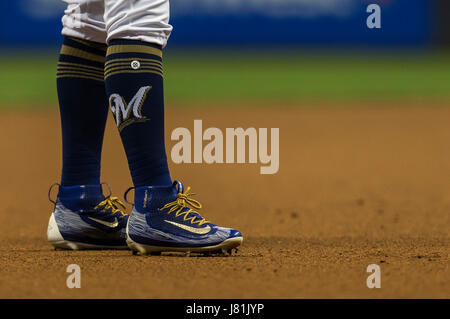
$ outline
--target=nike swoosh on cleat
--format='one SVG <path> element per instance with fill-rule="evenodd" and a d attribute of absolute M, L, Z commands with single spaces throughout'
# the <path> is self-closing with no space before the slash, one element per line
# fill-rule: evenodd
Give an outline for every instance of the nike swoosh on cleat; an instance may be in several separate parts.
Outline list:
<path fill-rule="evenodd" d="M 87 217 L 90 219 L 96 222 L 111 228 L 116 228 L 119 224 L 119 223 L 116 217 L 114 218 L 114 222 L 109 222 L 102 220 L 91 217 Z"/>
<path fill-rule="evenodd" d="M 192 227 L 182 224 L 181 224 L 171 221 L 166 220 L 164 221 L 173 225 L 188 231 L 197 234 L 202 234 L 200 235 L 206 234 L 210 232 L 211 228 L 212 227 L 208 226 L 202 228 L 198 228 Z"/>

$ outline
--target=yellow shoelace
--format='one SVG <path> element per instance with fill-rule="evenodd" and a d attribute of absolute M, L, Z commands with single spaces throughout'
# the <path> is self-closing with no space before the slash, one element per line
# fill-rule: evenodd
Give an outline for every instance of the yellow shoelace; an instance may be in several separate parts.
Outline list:
<path fill-rule="evenodd" d="M 196 200 L 188 197 L 196 194 L 192 193 L 189 193 L 190 187 L 187 187 L 186 191 L 182 193 L 178 193 L 175 201 L 166 204 L 161 210 L 169 209 L 168 214 L 172 213 L 172 212 L 176 211 L 175 215 L 176 217 L 184 215 L 183 220 L 186 221 L 190 220 L 190 223 L 193 224 L 197 223 L 200 226 L 204 224 L 209 222 L 204 218 L 200 216 L 201 220 L 194 221 L 199 216 L 193 216 L 189 218 L 188 217 L 190 213 L 194 213 L 199 215 L 199 213 L 192 209 L 201 209 L 202 205 Z M 181 211 L 185 208 L 190 208 L 187 211 Z M 192 208 L 188 207 L 191 206 Z"/>
<path fill-rule="evenodd" d="M 125 204 L 121 201 L 120 201 L 118 197 L 107 197 L 104 201 L 100 202 L 96 207 L 95 205 L 95 209 L 100 209 L 101 207 L 103 211 L 108 211 L 106 210 L 111 209 L 112 213 L 120 212 L 123 216 L 127 215 L 121 210 L 126 210 Z"/>

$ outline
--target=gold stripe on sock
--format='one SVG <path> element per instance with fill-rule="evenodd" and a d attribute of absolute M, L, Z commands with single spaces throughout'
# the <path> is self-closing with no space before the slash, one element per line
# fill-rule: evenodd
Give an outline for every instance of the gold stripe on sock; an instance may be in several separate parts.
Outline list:
<path fill-rule="evenodd" d="M 105 67 L 105 72 L 111 69 L 119 67 L 123 67 L 126 66 L 131 67 L 131 63 L 132 61 L 128 62 L 126 62 L 110 64 L 106 66 Z M 158 68 L 162 71 L 163 69 L 161 64 L 150 62 L 143 62 L 139 61 L 141 66 L 151 66 L 157 68 Z"/>
<path fill-rule="evenodd" d="M 149 66 L 141 66 L 140 68 L 135 70 L 129 67 L 118 67 L 112 68 L 106 71 L 105 72 L 105 76 L 109 75 L 111 73 L 121 71 L 128 71 L 132 72 L 143 71 L 153 71 L 158 72 L 162 77 L 163 73 L 161 69 Z M 139 73 L 144 73 L 142 72 L 141 72 Z"/>
<path fill-rule="evenodd" d="M 97 78 L 92 76 L 78 75 L 72 75 L 67 74 L 63 75 L 57 75 L 57 78 L 76 78 L 89 79 L 97 81 L 104 82 L 104 79 Z"/>
<path fill-rule="evenodd" d="M 93 75 L 102 76 L 104 75 L 103 71 L 96 71 L 87 69 L 70 67 L 71 66 L 58 66 L 57 71 L 60 72 L 83 72 L 88 73 Z"/>
<path fill-rule="evenodd" d="M 127 69 L 125 70 L 117 71 L 109 73 L 110 74 L 105 75 L 105 80 L 111 76 L 119 74 L 127 74 L 144 73 L 151 73 L 159 75 L 163 78 L 163 74 L 161 72 L 150 70 L 133 70 Z"/>
<path fill-rule="evenodd" d="M 75 71 L 65 70 L 59 70 L 57 73 L 57 75 L 66 75 L 75 74 L 89 76 L 95 77 L 99 79 L 103 79 L 104 78 L 103 74 L 94 74 L 89 72 L 74 70 Z"/>
<path fill-rule="evenodd" d="M 140 70 L 154 70 L 163 73 L 163 71 L 161 68 L 153 66 L 145 65 L 141 65 L 140 68 L 135 70 L 131 68 L 128 64 L 125 66 L 113 66 L 107 69 L 105 69 L 105 75 L 111 72 L 117 71 L 120 70 L 133 70 L 135 71 Z"/>
<path fill-rule="evenodd" d="M 99 79 L 103 79 L 105 76 L 102 74 L 86 72 L 75 70 L 58 70 L 56 74 L 57 75 L 76 74 L 87 75 L 95 77 Z"/>
<path fill-rule="evenodd" d="M 143 53 L 155 55 L 162 58 L 162 51 L 159 49 L 153 47 L 142 45 L 111 45 L 113 46 L 109 46 L 107 52 L 107 56 L 112 55 L 110 54 L 125 53 Z"/>
<path fill-rule="evenodd" d="M 107 48 L 107 45 L 103 43 L 86 40 L 71 37 L 68 38 L 74 41 L 93 48 L 104 51 L 106 52 Z"/>
<path fill-rule="evenodd" d="M 105 61 L 105 57 L 87 52 L 82 50 L 65 45 L 63 45 L 61 49 L 60 53 L 64 55 L 74 56 L 80 58 L 97 62 L 104 63 Z"/>
<path fill-rule="evenodd" d="M 162 62 L 158 60 L 154 59 L 140 58 L 136 57 L 134 58 L 130 58 L 114 59 L 107 61 L 106 60 L 105 67 L 106 67 L 112 64 L 114 64 L 120 62 L 131 62 L 136 60 L 140 62 L 146 62 L 150 63 L 151 62 L 156 63 L 162 66 Z"/>
<path fill-rule="evenodd" d="M 104 71 L 103 68 L 91 66 L 76 63 L 64 62 L 58 62 L 58 67 L 76 67 L 80 68 L 89 69 L 93 71 L 103 72 Z"/>

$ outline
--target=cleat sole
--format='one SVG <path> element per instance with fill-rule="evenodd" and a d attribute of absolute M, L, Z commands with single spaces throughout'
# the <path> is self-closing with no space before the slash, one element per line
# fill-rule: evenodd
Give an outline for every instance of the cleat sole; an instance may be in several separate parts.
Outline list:
<path fill-rule="evenodd" d="M 186 256 L 190 256 L 191 253 L 225 253 L 230 252 L 231 256 L 231 250 L 242 244 L 244 238 L 240 237 L 236 237 L 228 239 L 219 244 L 210 246 L 200 247 L 172 247 L 154 246 L 142 244 L 135 242 L 128 237 L 127 239 L 127 243 L 130 249 L 138 252 L 142 254 L 149 254 L 154 255 L 155 253 L 170 252 L 182 252 L 186 254 Z"/>

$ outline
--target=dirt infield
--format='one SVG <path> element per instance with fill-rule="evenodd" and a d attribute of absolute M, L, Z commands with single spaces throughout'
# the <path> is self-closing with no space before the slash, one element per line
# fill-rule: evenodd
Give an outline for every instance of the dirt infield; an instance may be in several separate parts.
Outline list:
<path fill-rule="evenodd" d="M 234 257 L 133 256 L 129 251 L 53 251 L 46 241 L 45 233 L 52 206 L 46 198 L 49 185 L 58 180 L 61 165 L 60 146 L 60 130 L 57 111 L 2 111 L 0 118 L 2 152 L 1 156 L 0 265 L 0 298 L 330 298 L 433 297 L 450 298 L 450 124 L 450 106 L 429 106 L 394 105 L 382 108 L 362 107 L 302 109 L 211 109 L 168 109 L 166 121 L 167 136 L 177 126 L 193 129 L 193 119 L 203 119 L 203 127 L 280 127 L 280 171 L 275 175 L 259 175 L 259 164 L 171 164 L 172 176 L 191 186 L 204 206 L 202 212 L 209 220 L 241 230 L 245 237 L 244 245 Z M 123 149 L 110 116 L 105 141 L 102 178 L 109 183 L 119 197 L 131 183 Z M 368 264 L 378 264 L 381 268 L 381 289 L 369 289 L 366 285 Z M 81 266 L 81 289 L 68 289 L 66 267 L 74 263 Z M 167 140 L 169 154 L 174 142 Z"/>

